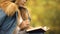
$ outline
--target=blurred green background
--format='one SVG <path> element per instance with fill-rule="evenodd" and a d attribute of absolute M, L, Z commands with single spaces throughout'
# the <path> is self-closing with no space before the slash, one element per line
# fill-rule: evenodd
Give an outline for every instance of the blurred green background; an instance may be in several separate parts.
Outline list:
<path fill-rule="evenodd" d="M 28 0 L 27 4 L 26 4 L 30 11 L 31 17 L 31 26 L 36 27 L 42 26 L 46 26 L 50 28 L 51 29 L 44 34 L 60 34 L 60 0 Z"/>

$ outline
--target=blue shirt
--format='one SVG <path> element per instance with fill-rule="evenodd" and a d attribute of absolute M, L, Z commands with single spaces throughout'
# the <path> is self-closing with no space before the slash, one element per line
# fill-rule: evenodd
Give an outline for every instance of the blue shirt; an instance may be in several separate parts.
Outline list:
<path fill-rule="evenodd" d="M 17 13 L 16 13 L 12 16 L 11 17 L 7 16 L 1 8 L 0 9 L 0 34 L 13 34 L 14 29 L 16 28 L 17 22 Z"/>

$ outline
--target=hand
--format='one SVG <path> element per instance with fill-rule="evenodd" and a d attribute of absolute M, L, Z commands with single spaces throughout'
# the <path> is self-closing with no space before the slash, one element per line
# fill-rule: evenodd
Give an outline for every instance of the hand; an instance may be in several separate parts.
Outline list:
<path fill-rule="evenodd" d="M 28 28 L 30 24 L 28 20 L 23 21 L 20 25 L 19 24 L 20 29 L 27 29 Z"/>

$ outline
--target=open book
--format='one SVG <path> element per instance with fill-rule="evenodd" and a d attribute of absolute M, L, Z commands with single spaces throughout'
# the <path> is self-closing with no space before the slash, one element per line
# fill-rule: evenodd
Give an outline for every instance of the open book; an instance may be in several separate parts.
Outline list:
<path fill-rule="evenodd" d="M 41 31 L 45 31 L 44 32 L 50 29 L 46 27 L 46 26 L 44 27 L 39 27 L 33 28 L 26 30 L 27 32 L 32 31 L 39 31 L 37 30 Z"/>

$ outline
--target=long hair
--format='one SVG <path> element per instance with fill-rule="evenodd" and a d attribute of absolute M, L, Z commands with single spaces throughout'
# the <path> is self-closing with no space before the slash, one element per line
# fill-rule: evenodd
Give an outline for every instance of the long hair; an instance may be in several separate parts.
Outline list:
<path fill-rule="evenodd" d="M 23 7 L 20 7 L 19 9 L 21 13 L 21 15 L 23 19 L 23 20 L 27 20 L 28 18 L 28 13 L 27 15 L 28 11 L 27 8 Z"/>
<path fill-rule="evenodd" d="M 17 5 L 11 2 L 11 0 L 1 0 L 0 5 L 0 6 L 4 11 L 6 14 L 6 15 L 11 16 L 14 14 L 17 9 Z"/>

